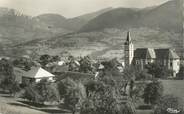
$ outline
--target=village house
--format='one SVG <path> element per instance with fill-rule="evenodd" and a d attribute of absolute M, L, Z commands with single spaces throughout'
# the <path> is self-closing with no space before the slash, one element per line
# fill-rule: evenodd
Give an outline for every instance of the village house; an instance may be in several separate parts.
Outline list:
<path fill-rule="evenodd" d="M 25 71 L 19 68 L 15 67 L 14 68 L 14 73 L 16 77 L 16 81 L 21 84 L 26 84 L 36 82 L 38 82 L 43 79 L 47 79 L 51 81 L 53 81 L 54 75 L 40 67 L 32 67 L 29 71 Z"/>
<path fill-rule="evenodd" d="M 125 57 L 125 67 L 127 67 L 131 65 L 135 65 L 139 66 L 143 69 L 146 64 L 155 63 L 160 65 L 161 66 L 173 71 L 173 76 L 174 78 L 179 71 L 180 67 L 180 58 L 177 54 L 173 49 L 165 48 L 167 49 L 161 49 L 143 48 L 138 48 L 134 50 L 134 46 L 132 41 L 131 39 L 130 32 L 127 33 L 127 38 L 124 44 L 124 48 L 125 54 L 124 59 Z"/>

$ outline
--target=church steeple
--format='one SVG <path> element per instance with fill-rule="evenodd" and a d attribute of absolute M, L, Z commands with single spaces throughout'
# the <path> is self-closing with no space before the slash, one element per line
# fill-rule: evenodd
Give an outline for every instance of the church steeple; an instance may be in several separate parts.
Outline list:
<path fill-rule="evenodd" d="M 130 31 L 127 32 L 127 36 L 126 40 L 125 45 L 128 44 L 132 43 L 131 38 Z"/>
<path fill-rule="evenodd" d="M 130 30 L 129 32 L 128 30 L 127 35 L 127 40 L 125 41 L 130 42 L 131 42 Z"/>
<path fill-rule="evenodd" d="M 130 35 L 130 31 L 127 32 L 127 37 L 125 42 L 124 45 L 124 53 L 125 67 L 127 67 L 131 65 L 134 55 L 134 46 L 132 42 L 131 36 Z"/>

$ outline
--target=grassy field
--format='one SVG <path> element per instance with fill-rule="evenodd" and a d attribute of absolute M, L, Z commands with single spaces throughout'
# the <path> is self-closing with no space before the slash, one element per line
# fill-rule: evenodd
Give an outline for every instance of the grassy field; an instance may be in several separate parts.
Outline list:
<path fill-rule="evenodd" d="M 137 109 L 136 114 L 153 114 L 153 111 L 151 110 L 138 110 Z"/>
<path fill-rule="evenodd" d="M 162 80 L 164 88 L 164 94 L 170 94 L 174 95 L 178 97 L 181 97 L 184 101 L 184 80 Z"/>
<path fill-rule="evenodd" d="M 30 103 L 26 103 L 26 101 L 24 101 L 21 99 L 11 97 L 7 94 L 0 91 L 0 114 L 68 114 L 70 113 L 65 113 L 67 112 L 56 107 L 50 106 L 45 106 L 41 107 L 30 105 Z"/>

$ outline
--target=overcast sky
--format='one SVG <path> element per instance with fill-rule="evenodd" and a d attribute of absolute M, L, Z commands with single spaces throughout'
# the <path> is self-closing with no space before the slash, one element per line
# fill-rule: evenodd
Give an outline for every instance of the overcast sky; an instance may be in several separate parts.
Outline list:
<path fill-rule="evenodd" d="M 78 16 L 87 13 L 99 10 L 103 8 L 110 7 L 132 7 L 141 8 L 150 6 L 157 5 L 161 4 L 169 0 L 0 0 L 0 7 L 5 7 L 17 9 L 19 11 L 25 14 L 32 15 L 30 16 L 35 16 L 44 13 L 58 13 L 68 18 Z"/>

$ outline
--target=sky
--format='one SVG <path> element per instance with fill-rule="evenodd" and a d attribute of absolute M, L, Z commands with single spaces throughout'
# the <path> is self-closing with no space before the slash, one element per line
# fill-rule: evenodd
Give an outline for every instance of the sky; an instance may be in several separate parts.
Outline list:
<path fill-rule="evenodd" d="M 142 8 L 157 5 L 161 4 L 169 0 L 0 0 L 0 7 L 6 7 L 15 9 L 22 13 L 33 16 L 36 16 L 40 14 L 47 13 L 55 13 L 60 14 L 68 18 L 74 17 L 87 13 L 96 11 L 104 8 L 111 7 L 115 8 L 118 7 L 125 7 L 138 8 Z"/>

